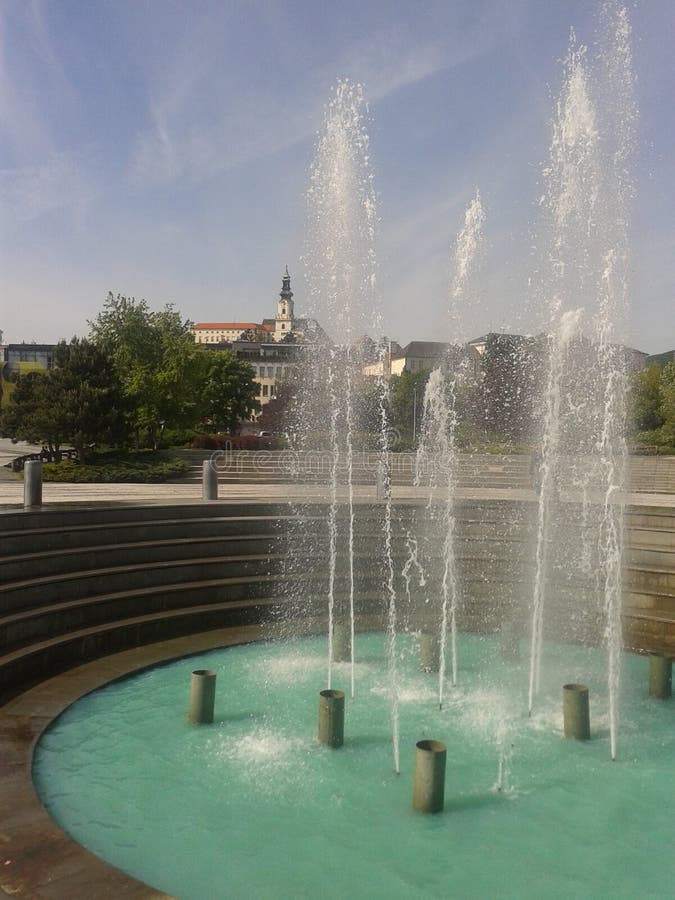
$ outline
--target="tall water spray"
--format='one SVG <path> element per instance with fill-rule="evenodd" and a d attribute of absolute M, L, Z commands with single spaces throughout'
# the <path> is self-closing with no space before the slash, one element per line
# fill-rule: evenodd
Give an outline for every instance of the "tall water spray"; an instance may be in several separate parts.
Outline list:
<path fill-rule="evenodd" d="M 439 707 L 443 704 L 446 663 L 446 645 L 449 631 L 452 683 L 457 684 L 457 614 L 460 604 L 460 585 L 457 573 L 455 546 L 455 499 L 457 484 L 458 453 L 457 449 L 458 401 L 462 384 L 470 374 L 471 360 L 463 346 L 467 338 L 462 331 L 465 308 L 469 301 L 468 288 L 470 277 L 475 266 L 483 232 L 484 214 L 478 191 L 466 210 L 464 224 L 457 237 L 454 253 L 449 302 L 449 336 L 452 342 L 444 364 L 431 373 L 425 390 L 421 439 L 416 460 L 416 485 L 420 484 L 423 474 L 428 472 L 430 476 L 429 500 L 427 505 L 428 517 L 439 525 L 442 536 L 442 569 L 437 627 L 439 639 Z"/>
<path fill-rule="evenodd" d="M 547 308 L 548 360 L 544 394 L 531 633 L 528 708 L 531 715 L 541 670 L 545 609 L 558 615 L 551 629 L 583 641 L 592 618 L 604 617 L 608 659 L 608 683 L 611 756 L 616 756 L 616 704 L 621 644 L 621 505 L 626 451 L 624 433 L 626 379 L 625 332 L 628 211 L 631 187 L 628 169 L 634 118 L 629 26 L 626 11 L 610 1 L 603 6 L 598 57 L 592 67 L 586 50 L 572 37 L 565 64 L 563 88 L 555 109 L 549 162 L 544 170 L 545 191 L 541 202 L 547 214 L 550 239 L 548 274 L 542 287 L 542 304 Z M 569 596 L 582 597 L 582 607 L 575 607 Z"/>
<path fill-rule="evenodd" d="M 625 426 L 627 386 L 626 360 L 622 352 L 625 339 L 627 314 L 630 200 L 634 194 L 629 162 L 633 150 L 636 113 L 630 39 L 631 29 L 626 9 L 608 1 L 602 8 L 600 51 L 600 107 L 605 118 L 606 149 L 603 187 L 605 198 L 603 221 L 604 242 L 600 293 L 596 329 L 598 335 L 600 384 L 603 394 L 600 438 L 598 444 L 603 495 L 603 526 L 599 535 L 600 555 L 604 562 L 602 592 L 606 621 L 605 634 L 608 651 L 608 683 L 611 757 L 616 758 L 617 706 L 622 642 L 621 615 L 623 493 L 626 479 L 626 457 Z"/>
<path fill-rule="evenodd" d="M 376 293 L 376 200 L 370 163 L 369 140 L 365 125 L 367 110 L 362 85 L 340 80 L 327 107 L 311 171 L 305 256 L 309 312 L 329 327 L 331 340 L 325 344 L 326 366 L 316 366 L 316 361 L 306 364 L 299 420 L 301 430 L 320 430 L 328 409 L 328 438 L 330 453 L 329 503 L 328 605 L 329 623 L 328 686 L 332 678 L 336 624 L 348 622 L 351 663 L 351 695 L 355 693 L 355 511 L 353 481 L 355 418 L 355 391 L 365 360 L 358 346 L 364 335 L 383 333 Z M 396 668 L 396 595 L 392 554 L 392 511 L 389 484 L 389 435 L 385 345 L 380 346 L 381 375 L 378 384 L 378 464 L 385 477 L 385 492 L 381 525 L 384 592 L 389 639 L 389 677 L 395 771 L 399 771 L 398 730 L 398 702 Z M 348 586 L 344 595 L 337 589 L 339 569 L 346 566 Z M 343 502 L 346 508 L 346 535 L 340 534 L 341 518 L 338 510 Z"/>

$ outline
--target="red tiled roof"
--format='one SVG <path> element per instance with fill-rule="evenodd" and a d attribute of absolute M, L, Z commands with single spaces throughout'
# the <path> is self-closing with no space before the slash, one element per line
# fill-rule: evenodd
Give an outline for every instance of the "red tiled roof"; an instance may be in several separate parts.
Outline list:
<path fill-rule="evenodd" d="M 245 322 L 234 322 L 232 323 L 195 323 L 192 329 L 229 330 L 261 329 L 265 327 L 257 323 Z"/>

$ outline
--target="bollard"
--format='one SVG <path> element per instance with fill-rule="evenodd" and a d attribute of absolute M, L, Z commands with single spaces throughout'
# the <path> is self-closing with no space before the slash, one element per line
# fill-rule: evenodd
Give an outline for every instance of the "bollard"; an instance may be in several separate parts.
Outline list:
<path fill-rule="evenodd" d="M 318 725 L 318 738 L 321 743 L 336 748 L 342 746 L 344 741 L 344 692 L 337 690 L 328 689 L 320 691 Z"/>
<path fill-rule="evenodd" d="M 203 461 L 202 480 L 202 500 L 207 501 L 218 500 L 218 472 L 211 459 Z"/>
<path fill-rule="evenodd" d="M 216 683 L 216 673 L 211 670 L 196 670 L 192 672 L 190 690 L 188 720 L 191 724 L 208 724 L 213 723 Z"/>
<path fill-rule="evenodd" d="M 672 695 L 672 658 L 658 654 L 650 654 L 649 671 L 649 696 L 658 699 L 669 699 Z"/>
<path fill-rule="evenodd" d="M 440 635 L 436 632 L 421 631 L 420 636 L 420 642 L 419 646 L 420 652 L 420 667 L 423 672 L 438 672 L 440 668 L 440 652 L 441 648 Z"/>
<path fill-rule="evenodd" d="M 339 620 L 334 622 L 333 626 L 332 647 L 332 653 L 333 661 L 338 662 L 346 662 L 351 661 L 352 654 L 351 651 L 351 627 L 349 622 Z"/>
<path fill-rule="evenodd" d="M 434 740 L 422 740 L 416 743 L 413 782 L 413 809 L 418 812 L 429 813 L 436 813 L 442 811 L 444 807 L 445 774 L 447 750 L 444 743 Z"/>
<path fill-rule="evenodd" d="M 565 684 L 563 688 L 563 702 L 564 736 L 568 738 L 574 738 L 580 740 L 590 740 L 589 692 L 586 686 L 579 684 Z"/>
<path fill-rule="evenodd" d="M 24 470 L 24 508 L 28 509 L 42 506 L 42 464 L 41 460 L 30 460 L 25 463 Z"/>

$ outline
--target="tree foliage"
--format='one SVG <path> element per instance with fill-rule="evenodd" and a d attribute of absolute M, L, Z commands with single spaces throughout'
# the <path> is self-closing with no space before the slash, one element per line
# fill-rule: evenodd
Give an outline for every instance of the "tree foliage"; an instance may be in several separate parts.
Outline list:
<path fill-rule="evenodd" d="M 151 310 L 145 301 L 109 293 L 102 310 L 90 326 L 92 340 L 112 358 L 113 366 L 131 406 L 133 423 L 138 439 L 153 443 L 160 427 L 182 428 L 192 425 L 198 417 L 196 392 L 199 386 L 194 379 L 199 367 L 193 364 L 198 351 L 190 331 L 191 323 L 185 319 L 169 304 L 158 312 Z"/>
<path fill-rule="evenodd" d="M 632 379 L 631 392 L 631 411 L 632 425 L 636 431 L 649 431 L 661 428 L 664 423 L 662 370 L 656 363 L 647 368 L 634 374 Z"/>
<path fill-rule="evenodd" d="M 403 442 L 409 442 L 413 440 L 413 436 L 420 434 L 423 409 L 424 392 L 430 372 L 426 371 L 413 373 L 405 369 L 401 374 L 392 376 L 390 380 L 389 401 L 389 408 L 391 427 L 397 431 Z"/>
<path fill-rule="evenodd" d="M 253 368 L 247 363 L 238 359 L 228 351 L 203 350 L 196 358 L 199 371 L 196 381 L 198 391 L 197 402 L 201 418 L 208 419 L 216 430 L 231 433 L 235 433 L 241 420 L 249 417 L 251 413 L 259 408 L 256 398 L 257 386 L 253 380 Z"/>
<path fill-rule="evenodd" d="M 292 430 L 294 419 L 295 405 L 300 391 L 296 379 L 277 382 L 274 396 L 262 408 L 262 412 L 257 422 L 263 430 L 274 432 L 284 432 L 288 430 Z"/>
<path fill-rule="evenodd" d="M 671 447 L 675 447 L 675 360 L 665 366 L 662 372 L 662 393 L 663 399 L 661 410 L 663 417 L 662 433 L 664 443 Z"/>
<path fill-rule="evenodd" d="M 91 445 L 101 443 L 111 444 L 124 441 L 127 433 L 127 408 L 121 385 L 112 370 L 111 360 L 103 350 L 89 341 L 73 338 L 69 343 L 61 342 L 55 348 L 53 368 L 43 373 L 33 373 L 19 378 L 11 400 L 1 419 L 2 434 L 18 439 L 47 445 L 51 451 L 57 451 L 66 443 L 72 444 L 83 459 Z"/>
<path fill-rule="evenodd" d="M 219 429 L 236 430 L 239 420 L 247 417 L 257 408 L 252 368 L 226 351 L 214 351 L 194 342 L 189 321 L 169 304 L 157 313 L 150 309 L 146 301 L 109 293 L 102 311 L 90 325 L 93 340 L 109 353 L 132 410 L 133 423 L 139 443 L 155 444 L 160 429 L 182 429 L 194 426 L 201 420 L 208 419 Z"/>

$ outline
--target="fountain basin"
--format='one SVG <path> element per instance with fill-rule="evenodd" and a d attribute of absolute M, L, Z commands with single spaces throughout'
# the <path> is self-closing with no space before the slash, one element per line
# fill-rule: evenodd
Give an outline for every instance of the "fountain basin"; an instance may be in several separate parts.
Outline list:
<path fill-rule="evenodd" d="M 672 780 L 669 744 L 672 721 L 670 703 L 647 701 L 647 659 L 626 655 L 621 699 L 622 719 L 618 761 L 609 762 L 603 654 L 582 648 L 545 646 L 550 663 L 533 717 L 527 721 L 524 666 L 500 659 L 495 639 L 461 635 L 462 678 L 456 690 L 448 687 L 442 712 L 436 704 L 437 678 L 420 672 L 415 637 L 400 638 L 401 776 L 393 775 L 383 636 L 358 634 L 357 696 L 346 701 L 345 744 L 338 754 L 320 746 L 316 738 L 316 691 L 325 683 L 326 641 L 320 638 L 242 646 L 191 657 L 115 683 L 80 700 L 55 721 L 37 747 L 34 769 L 36 787 L 47 808 L 69 834 L 106 860 L 157 887 L 182 898 L 221 896 L 448 896 L 560 896 L 666 896 L 672 882 L 672 863 L 667 853 L 653 853 L 654 846 L 667 846 L 672 823 L 662 799 Z M 448 746 L 444 813 L 419 818 L 410 807 L 414 746 L 418 740 L 434 737 Z M 585 680 L 594 694 L 594 739 L 582 744 L 562 740 L 561 674 L 565 681 Z M 214 724 L 194 730 L 185 721 L 190 673 L 199 667 L 219 673 Z M 348 666 L 333 665 L 335 687 L 348 685 Z"/>

